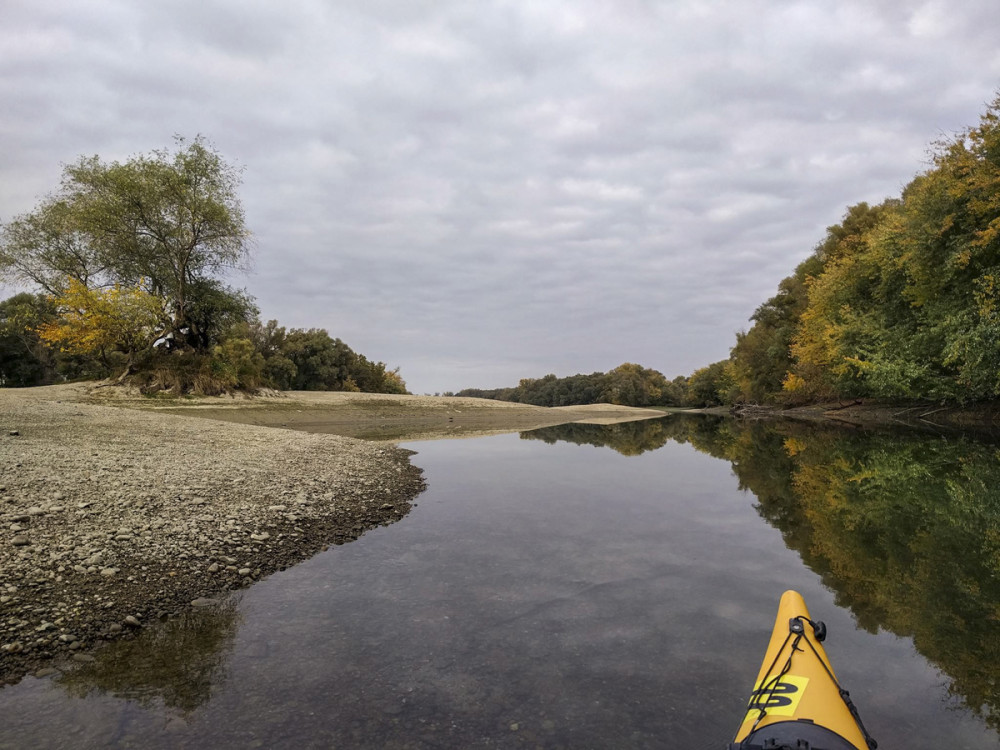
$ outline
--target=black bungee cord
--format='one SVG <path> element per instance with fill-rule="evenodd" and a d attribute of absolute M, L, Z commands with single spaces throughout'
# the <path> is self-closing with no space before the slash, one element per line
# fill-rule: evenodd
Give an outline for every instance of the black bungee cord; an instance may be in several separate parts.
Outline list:
<path fill-rule="evenodd" d="M 825 661 L 818 652 L 809 639 L 805 637 L 804 620 L 811 625 L 818 642 L 823 642 L 828 632 L 824 623 L 799 615 L 789 620 L 789 632 L 767 670 L 760 689 L 755 691 L 749 710 L 756 709 L 759 713 L 747 735 L 739 745 L 741 749 L 752 747 L 745 744 L 767 714 L 766 705 L 774 695 L 782 677 L 790 671 L 794 652 L 805 652 L 798 646 L 803 638 L 837 688 L 840 696 L 856 723 L 864 738 L 869 750 L 877 750 L 878 744 L 867 730 L 847 690 L 843 688 Z M 791 644 L 789 655 L 781 670 L 774 678 L 768 679 L 785 647 L 794 634 L 794 639 Z M 767 701 L 760 700 L 767 692 Z"/>

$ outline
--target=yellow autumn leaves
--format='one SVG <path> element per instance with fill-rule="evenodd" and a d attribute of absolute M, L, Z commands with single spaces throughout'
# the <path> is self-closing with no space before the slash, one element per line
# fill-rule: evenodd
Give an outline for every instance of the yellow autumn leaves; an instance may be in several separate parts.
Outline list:
<path fill-rule="evenodd" d="M 56 321 L 41 325 L 36 331 L 43 341 L 71 354 L 106 356 L 113 351 L 123 353 L 130 361 L 136 354 L 150 349 L 162 334 L 169 319 L 165 311 L 163 299 L 144 290 L 141 283 L 135 286 L 116 285 L 107 289 L 91 289 L 75 279 L 67 279 L 64 292 L 51 298 L 60 314 Z"/>

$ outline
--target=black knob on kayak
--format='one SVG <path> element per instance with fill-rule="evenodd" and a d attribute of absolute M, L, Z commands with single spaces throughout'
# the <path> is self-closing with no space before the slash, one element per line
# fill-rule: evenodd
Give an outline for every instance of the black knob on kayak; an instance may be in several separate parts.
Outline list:
<path fill-rule="evenodd" d="M 818 642 L 824 642 L 827 636 L 827 628 L 824 622 L 820 621 L 814 621 L 812 624 L 814 631 L 815 637 Z"/>

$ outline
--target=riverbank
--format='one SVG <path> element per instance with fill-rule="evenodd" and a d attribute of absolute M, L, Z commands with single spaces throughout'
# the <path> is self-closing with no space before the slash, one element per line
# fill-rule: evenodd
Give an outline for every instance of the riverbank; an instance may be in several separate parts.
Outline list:
<path fill-rule="evenodd" d="M 864 399 L 850 401 L 828 402 L 790 408 L 745 406 L 735 411 L 729 407 L 719 407 L 700 411 L 749 419 L 767 419 L 776 418 L 826 422 L 860 428 L 900 427 L 925 431 L 965 432 L 994 435 L 1000 432 L 1000 403 L 983 403 L 967 406 L 920 403 L 890 403 Z"/>
<path fill-rule="evenodd" d="M 128 389 L 93 389 L 87 396 L 92 402 L 110 404 L 149 411 L 261 426 L 282 428 L 380 441 L 447 439 L 523 431 L 573 422 L 592 424 L 608 424 L 664 417 L 664 411 L 605 404 L 582 405 L 551 408 L 501 401 L 474 398 L 310 391 L 273 392 L 249 399 L 241 397 L 215 397 L 150 399 Z"/>
<path fill-rule="evenodd" d="M 573 421 L 608 423 L 664 416 L 662 412 L 604 405 L 554 409 L 474 399 L 345 393 L 275 393 L 258 397 L 148 398 L 130 389 L 76 384 L 27 389 L 0 389 L 0 683 L 16 681 L 25 673 L 70 661 L 85 661 L 106 641 L 134 636 L 150 623 L 193 606 L 211 606 L 214 599 L 309 557 L 329 545 L 354 540 L 368 529 L 402 519 L 423 487 L 422 474 L 409 461 L 410 452 L 380 441 L 472 436 L 530 429 Z"/>
<path fill-rule="evenodd" d="M 0 391 L 0 664 L 0 683 L 15 681 L 26 672 L 65 660 L 87 661 L 91 650 L 107 640 L 130 636 L 154 620 L 193 605 L 210 605 L 212 599 L 307 558 L 326 546 L 354 539 L 368 529 L 403 518 L 423 486 L 422 473 L 408 462 L 410 452 L 388 445 L 239 424 L 230 424 L 90 403 L 88 390 L 80 385 Z"/>

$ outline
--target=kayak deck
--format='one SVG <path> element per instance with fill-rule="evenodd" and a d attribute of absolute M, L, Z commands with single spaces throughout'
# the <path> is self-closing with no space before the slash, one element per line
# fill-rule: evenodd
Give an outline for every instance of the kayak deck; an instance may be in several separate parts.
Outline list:
<path fill-rule="evenodd" d="M 847 692 L 841 688 L 822 644 L 827 630 L 823 624 L 812 620 L 802 597 L 796 591 L 786 591 L 782 596 L 771 638 L 744 717 L 731 748 L 746 750 L 759 747 L 786 747 L 831 750 L 874 750 L 878 745 L 865 730 Z"/>

